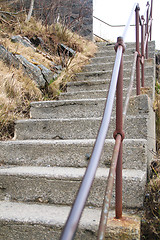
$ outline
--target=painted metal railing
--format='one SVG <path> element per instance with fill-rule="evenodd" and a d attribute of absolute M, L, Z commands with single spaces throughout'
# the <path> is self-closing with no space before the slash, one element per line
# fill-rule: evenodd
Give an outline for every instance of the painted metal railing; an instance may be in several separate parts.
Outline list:
<path fill-rule="evenodd" d="M 70 240 L 74 239 L 75 234 L 90 190 L 93 182 L 100 159 L 106 137 L 111 117 L 115 94 L 116 92 L 116 129 L 114 133 L 115 145 L 112 157 L 110 170 L 104 199 L 102 212 L 99 227 L 98 236 L 98 240 L 103 240 L 105 236 L 105 232 L 108 216 L 110 203 L 112 195 L 112 192 L 115 175 L 116 175 L 116 182 L 115 186 L 116 190 L 116 208 L 115 206 L 116 218 L 122 218 L 122 163 L 123 141 L 124 137 L 123 126 L 127 111 L 130 96 L 132 89 L 134 77 L 135 67 L 136 70 L 137 95 L 139 95 L 141 86 L 140 81 L 140 63 L 142 66 L 142 88 L 144 85 L 144 58 L 146 52 L 146 57 L 148 57 L 148 42 L 149 36 L 151 40 L 152 12 L 153 0 L 151 0 L 151 7 L 148 1 L 147 3 L 146 20 L 144 20 L 144 16 L 140 17 L 139 12 L 140 9 L 138 4 L 133 6 L 133 9 L 130 16 L 122 37 L 118 37 L 116 45 L 115 44 L 116 57 L 111 80 L 107 98 L 104 112 L 101 124 L 95 143 L 89 163 L 84 176 L 76 198 L 60 238 L 62 240 Z M 128 28 L 129 28 L 134 9 L 136 14 L 136 50 L 134 56 L 133 66 L 132 67 L 131 78 L 125 103 L 123 112 L 123 54 L 125 50 L 124 40 L 125 40 Z M 141 40 L 141 54 L 139 47 L 139 24 L 141 27 L 141 31 L 142 35 Z M 145 34 L 144 31 L 144 25 L 145 27 Z"/>

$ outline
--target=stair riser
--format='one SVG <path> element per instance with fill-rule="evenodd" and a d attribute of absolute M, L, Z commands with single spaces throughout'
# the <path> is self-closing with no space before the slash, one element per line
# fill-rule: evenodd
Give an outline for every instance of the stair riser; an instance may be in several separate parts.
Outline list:
<path fill-rule="evenodd" d="M 108 45 L 104 43 L 97 43 L 97 44 L 99 51 L 107 49 L 108 50 L 114 50 L 114 48 L 115 44 Z M 136 44 L 134 43 L 125 43 L 126 47 L 126 50 L 132 48 L 132 49 L 136 49 Z M 155 49 L 155 42 L 152 41 L 151 43 L 150 41 L 148 45 L 149 51 L 154 51 Z M 141 48 L 141 42 L 140 44 L 140 50 Z"/>
<path fill-rule="evenodd" d="M 104 79 L 108 79 L 108 78 L 110 79 L 112 75 L 112 72 L 110 71 L 102 71 L 96 72 L 96 71 L 94 72 L 90 72 L 80 73 L 76 75 L 76 79 L 80 81 L 87 80 L 92 80 L 99 79 L 97 80 Z M 147 67 L 145 70 L 145 74 L 146 78 L 148 76 L 152 76 L 153 74 L 154 68 L 152 67 Z M 131 71 L 126 69 L 124 69 L 124 75 L 123 73 L 124 78 L 130 78 L 131 74 Z"/>
<path fill-rule="evenodd" d="M 114 46 L 116 45 L 105 46 L 107 45 L 100 44 L 102 45 L 98 46 L 98 52 L 108 52 L 115 53 L 115 51 Z M 129 53 L 135 52 L 136 48 L 136 47 L 135 43 L 127 45 L 126 46 L 124 54 Z M 151 43 L 149 43 L 148 48 L 149 52 L 154 52 L 155 50 L 155 43 L 153 42 Z M 140 52 L 141 50 L 141 43 L 140 45 Z"/>
<path fill-rule="evenodd" d="M 1 143 L 0 148 L 0 157 L 3 161 L 3 164 L 7 165 L 28 166 L 26 165 L 35 166 L 46 166 L 73 167 L 86 167 L 89 161 L 89 157 L 91 154 L 94 144 L 94 140 L 90 141 L 74 142 L 68 142 L 60 141 L 48 142 L 40 141 L 34 142 L 30 141 L 29 143 L 25 142 L 14 143 Z M 147 161 L 146 157 L 147 155 L 147 151 L 146 140 L 137 141 L 133 140 L 129 141 L 124 140 L 123 153 L 123 168 L 125 169 L 129 168 L 134 169 L 140 169 L 144 171 L 147 169 Z M 102 167 L 110 167 L 110 163 L 114 146 L 114 140 L 106 141 L 99 166 Z"/>
<path fill-rule="evenodd" d="M 111 56 L 107 56 L 103 54 L 102 56 L 96 56 L 90 60 L 91 63 L 96 64 L 105 63 L 109 63 L 114 64 L 115 60 L 115 56 L 116 56 L 114 52 Z M 131 55 L 124 55 L 124 63 L 130 61 L 134 62 L 133 61 L 134 57 L 134 54 L 129 54 Z M 155 54 L 153 53 L 149 53 L 149 58 L 153 58 L 153 59 L 155 58 Z"/>
<path fill-rule="evenodd" d="M 77 81 L 68 84 L 67 87 L 67 91 L 72 93 L 76 91 L 76 92 L 81 91 L 85 91 L 102 90 L 108 90 L 110 82 L 110 80 L 108 79 L 106 80 L 104 79 L 100 81 L 93 80 L 87 81 L 75 82 Z M 145 80 L 145 86 L 150 88 L 152 88 L 148 90 L 152 93 L 153 91 L 154 93 L 153 84 L 153 78 L 151 77 L 146 77 Z M 126 79 L 124 78 L 123 84 L 124 88 L 129 88 L 130 78 Z M 136 88 L 136 82 L 134 79 L 133 87 Z"/>
<path fill-rule="evenodd" d="M 111 62 L 107 63 L 99 63 L 86 65 L 83 70 L 85 71 L 83 72 L 87 72 L 102 71 L 110 70 L 112 71 L 114 65 L 114 61 L 113 63 Z M 123 64 L 124 69 L 131 69 L 132 65 L 133 65 L 133 61 L 124 61 L 124 66 Z M 146 71 L 147 67 L 152 65 L 154 69 L 153 60 L 154 59 L 148 59 L 150 60 L 146 60 L 145 63 L 145 69 Z"/>
<path fill-rule="evenodd" d="M 58 139 L 56 138 L 63 139 L 95 139 L 100 125 L 101 119 L 89 119 L 73 119 L 63 120 L 44 120 L 34 121 L 36 120 L 19 121 L 16 123 L 16 127 L 15 136 L 17 140 L 36 139 Z M 125 134 L 126 138 L 139 139 L 147 137 L 147 119 L 145 116 L 142 118 L 130 118 L 126 119 L 125 126 Z M 111 121 L 107 136 L 107 139 L 112 137 L 115 130 L 115 119 L 111 119 Z"/>
<path fill-rule="evenodd" d="M 115 60 L 115 55 L 111 56 L 106 57 L 108 56 L 100 57 L 95 57 L 90 60 L 91 63 L 95 64 L 98 63 L 96 64 L 105 63 L 109 63 L 114 64 Z M 127 55 L 124 57 L 124 61 L 133 61 L 133 56 Z"/>
<path fill-rule="evenodd" d="M 110 69 L 112 71 L 114 64 L 115 63 L 111 63 L 105 64 L 107 63 L 102 63 L 100 64 L 95 64 L 97 65 L 93 64 L 93 65 L 91 64 L 87 65 L 83 68 L 84 72 L 88 72 L 101 71 L 105 71 Z M 132 62 L 128 62 L 124 63 L 124 68 L 127 68 L 128 66 L 130 67 L 132 66 Z"/>
<path fill-rule="evenodd" d="M 59 240 L 61 234 L 62 228 L 62 227 L 53 226 L 49 224 L 46 226 L 47 225 L 42 223 L 26 222 L 25 220 L 21 222 L 15 221 L 16 220 L 10 221 L 4 220 L 0 222 L 1 230 L 0 235 L 0 239 L 5 240 L 9 240 L 13 239 L 20 240 L 27 240 L 31 239 L 38 240 L 42 240 L 46 239 L 49 240 L 53 240 L 53 236 L 54 236 L 54 240 Z M 76 240 L 80 240 L 82 238 L 80 238 Z M 90 239 L 89 238 L 85 238 L 88 239 Z M 96 240 L 96 235 L 95 238 Z M 89 233 L 88 236 L 89 237 Z"/>
<path fill-rule="evenodd" d="M 62 207 L 47 205 L 41 205 L 18 203 L 8 203 L 0 202 L 1 211 L 0 226 L 1 226 L 0 237 L 1 240 L 9 240 L 13 239 L 20 240 L 27 240 L 31 239 L 38 240 L 59 240 L 64 225 L 70 211 L 70 207 L 60 206 Z M 115 212 L 110 210 L 109 215 L 109 220 L 107 226 L 107 231 L 105 235 L 107 239 L 117 240 L 120 236 L 124 239 L 133 239 L 140 240 L 140 227 L 141 223 L 140 218 L 135 216 L 136 215 L 131 216 L 123 211 L 123 221 L 120 223 L 119 221 L 115 221 Z M 85 208 L 75 236 L 74 237 L 75 240 L 92 240 L 97 239 L 97 230 L 99 225 L 99 221 L 101 212 L 100 209 L 94 208 Z M 123 231 L 124 227 L 125 224 L 125 231 Z M 130 223 L 128 227 L 128 222 Z"/>
<path fill-rule="evenodd" d="M 96 53 L 95 56 L 96 57 L 105 57 L 116 56 L 116 52 L 113 50 L 114 51 L 109 51 L 105 50 L 107 51 L 101 51 Z M 127 55 L 133 55 L 135 53 L 135 49 L 129 49 L 124 53 L 124 57 Z M 151 58 L 153 58 L 155 55 L 155 53 L 151 51 L 151 52 L 148 53 L 148 57 Z"/>
<path fill-rule="evenodd" d="M 110 56 L 115 56 L 116 54 L 115 50 L 114 49 L 112 50 L 105 49 L 103 50 L 100 49 L 95 55 L 95 57 L 99 57 Z M 128 49 L 124 52 L 124 56 L 127 55 L 129 55 L 134 54 L 135 50 L 134 48 L 130 48 Z"/>
<path fill-rule="evenodd" d="M 93 100 L 87 100 L 89 99 L 82 101 L 79 100 L 75 101 L 64 101 L 36 102 L 31 104 L 31 108 L 30 111 L 32 119 L 52 119 L 52 118 L 56 119 L 81 118 L 102 117 L 105 105 L 106 100 L 105 99 Z M 134 116 L 142 114 L 147 114 L 149 111 L 148 99 L 146 95 L 141 97 L 135 97 L 130 99 L 130 102 L 127 114 L 130 115 Z M 114 101 L 112 116 L 114 116 L 116 111 L 116 101 Z M 126 100 L 124 99 L 123 103 Z"/>
<path fill-rule="evenodd" d="M 85 99 L 91 99 L 106 98 L 107 96 L 107 89 L 106 91 L 102 90 L 100 91 L 96 90 L 98 91 L 82 91 L 71 93 L 62 93 L 59 97 L 60 100 L 68 100 Z M 136 91 L 137 90 L 133 89 L 132 94 L 133 95 L 131 96 L 136 95 Z M 123 93 L 125 97 L 127 93 L 127 90 L 128 89 L 124 90 L 125 91 Z"/>
<path fill-rule="evenodd" d="M 4 175 L 0 175 L 1 191 L 0 200 L 8 199 L 13 201 L 32 202 L 47 203 L 61 205 L 72 205 L 79 187 L 81 179 L 77 180 L 65 178 L 66 179 L 54 179 L 54 176 L 49 178 L 43 177 L 36 177 L 31 175 L 13 176 Z M 125 176 L 123 180 L 123 207 L 128 208 L 143 207 L 143 190 L 146 181 L 146 177 L 144 173 L 141 179 L 135 177 Z M 108 178 L 96 178 L 94 181 L 87 203 L 87 205 L 91 205 L 97 207 L 101 207 L 103 202 L 104 193 L 107 179 Z M 113 192 L 112 206 L 114 206 L 114 198 L 115 194 Z M 106 174 L 107 177 L 107 171 Z"/>

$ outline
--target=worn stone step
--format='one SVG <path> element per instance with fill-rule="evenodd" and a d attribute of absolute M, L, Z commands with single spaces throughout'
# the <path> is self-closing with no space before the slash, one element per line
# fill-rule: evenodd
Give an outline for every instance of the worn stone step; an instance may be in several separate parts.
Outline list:
<path fill-rule="evenodd" d="M 114 62 L 109 62 L 99 63 L 95 62 L 97 63 L 91 63 L 85 66 L 83 69 L 84 72 L 88 72 L 101 71 L 106 71 L 111 70 L 111 71 L 113 70 Z M 151 58 L 146 60 L 145 61 L 145 69 L 152 66 L 154 70 L 154 63 L 155 59 Z M 134 61 L 124 61 L 124 66 L 123 64 L 124 69 L 131 69 L 133 62 Z"/>
<path fill-rule="evenodd" d="M 6 202 L 0 201 L 0 227 L 1 225 L 0 238 L 2 240 L 9 240 L 13 239 L 20 240 L 27 240 L 31 239 L 38 240 L 59 240 L 62 230 L 70 210 L 70 206 L 61 206 L 38 204 L 31 204 L 10 202 Z M 109 219 L 105 235 L 108 240 L 120 240 L 121 236 L 125 239 L 133 240 L 132 239 L 140 240 L 140 228 L 141 222 L 139 217 L 134 215 L 123 214 L 123 221 L 117 220 L 114 219 L 114 211 L 109 211 Z M 77 232 L 75 236 L 75 240 L 92 240 L 97 239 L 97 234 L 99 223 L 100 216 L 101 212 L 100 209 L 94 208 L 86 208 L 83 212 L 82 216 Z"/>
<path fill-rule="evenodd" d="M 100 42 L 95 44 L 97 45 L 99 50 L 104 50 L 106 49 L 110 50 L 114 50 L 115 43 L 109 44 L 108 44 L 104 42 Z M 126 44 L 125 42 L 126 48 L 126 49 L 130 49 L 131 48 L 136 49 L 136 43 L 134 42 L 127 42 Z M 155 41 L 149 41 L 148 44 L 149 51 L 154 51 L 155 49 Z M 140 50 L 141 48 L 141 42 L 140 44 Z"/>
<path fill-rule="evenodd" d="M 108 90 L 111 79 L 107 78 L 109 79 L 105 79 L 97 80 L 98 79 L 90 80 L 77 81 L 69 82 L 67 84 L 67 91 L 71 93 L 71 92 L 84 91 L 106 90 Z M 147 90 L 154 96 L 155 88 L 155 78 L 152 76 L 149 76 L 145 77 L 145 86 L 150 89 Z M 124 88 L 128 88 L 130 82 L 130 78 L 124 78 L 123 84 Z M 136 87 L 136 81 L 134 81 L 133 86 L 135 89 Z"/>
<path fill-rule="evenodd" d="M 111 78 L 112 74 L 112 70 L 99 71 L 95 71 L 95 70 L 91 72 L 83 72 L 76 74 L 76 76 L 77 80 L 81 81 L 86 80 L 93 80 L 98 79 L 98 80 L 102 79 L 106 79 Z M 145 69 L 145 77 L 148 76 L 152 76 L 153 70 L 153 66 L 147 66 Z M 130 78 L 131 74 L 131 69 L 125 69 L 124 68 L 123 73 L 124 78 Z"/>
<path fill-rule="evenodd" d="M 54 118 L 58 119 L 75 118 L 81 118 L 102 117 L 104 110 L 106 99 L 104 98 L 100 98 L 98 99 L 92 99 L 64 100 L 44 101 L 32 102 L 31 104 L 30 115 L 32 119 L 49 119 Z M 137 96 L 130 98 L 128 110 L 128 115 L 147 114 L 152 106 L 152 104 L 149 100 L 148 96 L 146 95 L 139 95 L 141 96 Z M 113 117 L 116 111 L 116 101 L 114 101 L 114 104 L 112 112 Z M 125 99 L 123 99 L 124 103 Z"/>
<path fill-rule="evenodd" d="M 90 61 L 92 63 L 96 63 L 94 64 L 99 63 L 114 63 L 115 61 L 115 57 L 116 55 L 114 54 L 110 56 L 104 56 L 100 57 L 102 56 L 98 57 L 96 55 L 93 59 L 92 57 Z M 134 57 L 133 53 L 132 55 L 125 55 L 124 58 L 124 62 L 127 61 L 133 61 Z"/>
<path fill-rule="evenodd" d="M 115 56 L 116 54 L 116 53 L 113 47 L 113 49 L 107 49 L 107 48 L 103 50 L 99 49 L 99 51 L 95 53 L 95 57 L 99 57 L 110 56 Z M 127 48 L 124 53 L 124 57 L 125 55 L 129 55 L 134 54 L 135 50 L 134 48 Z"/>
<path fill-rule="evenodd" d="M 38 119 L 20 120 L 16 121 L 15 128 L 15 139 L 19 140 L 36 139 L 95 139 L 101 122 L 101 118 L 71 118 L 69 119 Z M 145 116 L 127 116 L 124 129 L 126 138 L 131 138 L 136 139 L 147 138 L 148 134 L 147 130 L 148 124 L 148 116 L 144 115 Z M 115 130 L 115 118 L 111 118 L 111 122 L 108 130 L 107 139 L 112 137 Z"/>
<path fill-rule="evenodd" d="M 0 160 L 1 165 L 32 166 L 48 166 L 55 167 L 53 166 L 70 167 L 87 167 L 89 160 L 95 141 L 96 140 L 90 139 L 82 139 L 80 140 L 34 140 L 14 141 L 0 142 Z M 125 169 L 129 168 L 138 170 L 140 169 L 144 171 L 147 169 L 147 141 L 144 139 L 124 139 L 123 144 L 123 168 Z M 102 167 L 109 167 L 111 159 L 115 141 L 114 139 L 106 139 L 105 142 L 104 148 L 99 166 Z"/>
<path fill-rule="evenodd" d="M 112 56 L 116 56 L 116 52 L 113 50 L 109 50 L 105 49 L 107 50 L 99 50 L 95 55 L 95 57 L 107 57 L 105 56 L 109 57 Z M 134 55 L 136 49 L 132 48 L 128 48 L 130 49 L 126 49 L 123 55 L 124 55 L 124 60 L 125 58 L 125 56 L 128 55 L 132 55 L 133 57 L 133 53 Z M 148 57 L 150 58 L 154 58 L 155 56 L 155 52 L 154 48 L 150 49 L 149 48 Z"/>
<path fill-rule="evenodd" d="M 0 197 L 1 202 L 6 199 L 13 201 L 34 202 L 55 204 L 62 205 L 71 205 L 75 198 L 81 181 L 84 175 L 86 168 L 48 167 L 17 167 L 1 168 L 0 171 L 1 192 Z M 146 182 L 146 171 L 127 169 L 123 169 L 123 208 L 139 208 L 143 207 L 144 190 Z M 109 172 L 109 168 L 98 168 L 87 202 L 87 205 L 89 205 L 97 207 L 101 207 L 103 202 L 105 188 L 107 179 Z M 115 195 L 113 190 L 112 205 L 114 205 L 114 201 Z"/>
<path fill-rule="evenodd" d="M 111 71 L 113 70 L 114 62 L 110 62 L 108 63 L 93 63 L 86 65 L 83 69 L 84 72 L 88 72 L 101 71 L 111 70 Z M 132 61 L 128 61 L 124 63 L 124 68 L 130 67 L 131 68 L 133 62 Z"/>
<path fill-rule="evenodd" d="M 92 90 L 90 91 L 85 91 L 69 92 L 65 92 L 60 94 L 59 99 L 62 100 L 66 100 L 83 99 L 89 99 L 106 98 L 107 96 L 107 90 Z M 136 91 L 135 87 L 132 91 L 132 96 L 135 95 L 136 95 Z M 125 97 L 128 91 L 128 89 L 124 89 L 123 92 L 123 93 Z"/>

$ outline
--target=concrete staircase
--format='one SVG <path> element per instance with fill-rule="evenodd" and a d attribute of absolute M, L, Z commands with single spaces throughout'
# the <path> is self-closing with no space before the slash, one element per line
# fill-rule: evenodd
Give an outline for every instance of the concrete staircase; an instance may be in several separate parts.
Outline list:
<path fill-rule="evenodd" d="M 85 67 L 82 73 L 77 74 L 75 81 L 68 84 L 66 93 L 61 94 L 60 99 L 56 101 L 35 102 L 31 104 L 31 119 L 17 121 L 15 125 L 15 140 L 6 142 L 0 142 L 0 157 L 1 161 L 0 176 L 0 240 L 28 240 L 32 239 L 37 240 L 58 240 L 61 232 L 81 181 L 83 177 L 94 143 L 101 120 L 115 56 L 113 45 L 106 46 L 106 43 L 98 43 L 99 50 L 95 57 L 90 64 Z M 148 95 L 135 96 L 135 84 L 130 102 L 124 129 L 125 133 L 123 161 L 123 195 L 124 221 L 122 227 L 120 222 L 114 219 L 114 211 L 111 210 L 106 235 L 106 239 L 140 239 L 140 218 L 131 214 L 139 209 L 143 209 L 144 194 L 147 177 L 147 169 L 152 157 L 151 151 L 155 149 L 155 119 L 152 104 L 154 97 L 155 63 L 154 56 L 155 46 L 153 41 L 149 46 L 149 55 L 150 59 L 146 60 L 145 65 L 146 90 Z M 112 135 L 115 129 L 115 105 L 114 107 L 111 122 L 99 168 L 80 223 L 75 239 L 96 239 L 101 209 L 114 143 Z M 126 94 L 130 76 L 130 72 L 133 58 L 134 44 L 128 42 L 126 51 L 124 55 L 124 97 Z M 115 192 L 110 207 L 114 207 Z"/>

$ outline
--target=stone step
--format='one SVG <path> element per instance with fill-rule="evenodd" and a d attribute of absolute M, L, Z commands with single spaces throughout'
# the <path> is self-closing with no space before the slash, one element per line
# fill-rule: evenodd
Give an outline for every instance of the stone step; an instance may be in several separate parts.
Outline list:
<path fill-rule="evenodd" d="M 84 72 L 88 72 L 101 71 L 106 71 L 111 70 L 111 71 L 113 70 L 114 62 L 106 62 L 102 63 L 91 63 L 85 66 L 83 69 Z M 155 60 L 151 58 L 147 60 L 145 60 L 145 69 L 152 66 L 154 70 L 154 62 Z M 134 61 L 124 61 L 124 69 L 131 69 L 133 62 Z"/>
<path fill-rule="evenodd" d="M 107 63 L 93 63 L 86 65 L 83 69 L 84 72 L 88 72 L 101 71 L 111 70 L 112 71 L 114 64 L 114 62 L 109 62 Z M 124 68 L 130 67 L 131 68 L 133 62 L 131 61 L 127 61 L 125 62 L 124 63 Z"/>
<path fill-rule="evenodd" d="M 115 56 L 116 54 L 116 53 L 113 47 L 113 50 L 109 49 L 105 48 L 107 49 L 102 50 L 104 49 L 101 50 L 100 48 L 99 50 L 96 54 L 95 52 L 95 57 L 112 56 L 112 55 Z M 124 53 L 124 57 L 126 55 L 134 54 L 135 50 L 134 48 L 127 48 Z"/>
<path fill-rule="evenodd" d="M 112 74 L 112 70 L 106 70 L 104 71 L 97 71 L 87 72 L 83 72 L 76 74 L 76 78 L 78 81 L 93 80 L 98 79 L 98 80 L 102 79 L 106 79 L 111 78 Z M 145 77 L 150 76 L 152 76 L 153 71 L 153 69 L 154 71 L 153 66 L 150 66 L 145 68 Z M 131 74 L 131 69 L 125 69 L 124 68 L 123 73 L 124 78 L 130 78 Z"/>
<path fill-rule="evenodd" d="M 95 44 L 97 45 L 99 50 L 103 50 L 107 49 L 108 50 L 113 50 L 114 52 L 114 49 L 115 43 L 109 44 L 109 45 L 104 42 L 100 42 Z M 134 42 L 127 42 L 126 44 L 125 42 L 126 48 L 126 49 L 130 49 L 131 48 L 136 49 L 136 43 Z M 149 41 L 148 44 L 149 51 L 155 51 L 155 41 Z M 141 48 L 141 42 L 140 44 L 140 50 Z"/>
<path fill-rule="evenodd" d="M 0 169 L 0 173 L 1 191 L 0 200 L 3 201 L 7 199 L 11 201 L 32 202 L 45 203 L 61 205 L 72 205 L 81 182 L 85 172 L 85 168 L 49 167 L 10 167 Z M 143 207 L 144 190 L 146 182 L 146 171 L 127 169 L 123 169 L 123 208 L 139 208 Z M 109 172 L 109 168 L 98 168 L 87 202 L 87 206 L 101 207 L 103 202 L 105 188 L 107 179 Z M 114 207 L 114 202 L 115 194 L 113 190 L 112 205 Z"/>
<path fill-rule="evenodd" d="M 55 167 L 53 166 L 68 167 L 87 167 L 88 163 L 95 141 L 96 140 L 90 139 L 84 139 L 80 140 L 36 140 L 14 141 L 0 142 L 0 165 L 33 166 L 48 166 Z M 140 169 L 144 171 L 147 169 L 147 141 L 144 139 L 124 139 L 123 143 L 123 168 L 125 169 L 129 168 L 138 170 Z M 106 139 L 99 167 L 110 167 L 110 163 L 114 146 L 115 140 L 113 139 Z"/>
<path fill-rule="evenodd" d="M 70 118 L 68 119 L 38 119 L 20 120 L 16 121 L 15 126 L 15 139 L 19 140 L 36 139 L 95 139 L 101 122 L 101 118 Z M 125 127 L 124 129 L 126 138 L 139 139 L 143 138 L 147 138 L 148 134 L 147 130 L 148 126 L 148 116 L 144 115 L 145 116 L 139 115 L 141 116 L 127 116 L 125 123 Z M 115 130 L 115 118 L 111 118 L 111 121 L 106 139 L 112 138 L 113 134 Z"/>
<path fill-rule="evenodd" d="M 32 119 L 48 119 L 55 118 L 53 119 L 79 118 L 83 118 L 102 117 L 104 110 L 106 99 L 104 98 L 101 98 L 97 99 L 85 99 L 79 100 L 81 99 L 73 100 L 64 100 L 44 101 L 32 102 L 31 104 L 30 115 Z M 152 105 L 147 95 L 139 95 L 141 96 L 137 96 L 130 98 L 128 110 L 128 115 L 147 114 L 149 111 L 149 109 Z M 114 101 L 114 104 L 112 112 L 113 117 L 116 111 L 116 101 Z M 126 100 L 124 99 L 123 103 Z"/>
<path fill-rule="evenodd" d="M 85 91 L 65 92 L 60 94 L 59 99 L 62 100 L 67 100 L 84 99 L 91 99 L 106 98 L 107 96 L 107 90 L 93 90 L 89 91 Z M 132 96 L 135 95 L 136 95 L 136 91 L 135 87 L 132 91 Z M 125 97 L 128 91 L 128 89 L 124 89 L 123 92 L 123 93 Z"/>
<path fill-rule="evenodd" d="M 70 210 L 70 206 L 61 206 L 38 204 L 31 204 L 10 202 L 6 202 L 0 201 L 0 227 L 1 225 L 0 238 L 2 240 L 9 240 L 13 239 L 20 240 L 27 240 L 31 239 L 38 240 L 59 240 L 62 230 Z M 133 239 L 140 240 L 140 228 L 141 222 L 139 217 L 134 215 L 129 215 L 124 213 L 123 217 L 123 222 L 114 219 L 114 211 L 110 211 L 109 216 L 109 220 L 107 226 L 106 235 L 106 239 L 119 240 L 121 235 L 123 239 Z M 100 217 L 101 211 L 96 208 L 85 208 L 76 234 L 75 236 L 75 240 L 96 240 Z"/>
<path fill-rule="evenodd" d="M 115 54 L 114 54 L 110 56 L 105 56 L 99 57 L 95 56 L 94 58 L 91 58 L 90 62 L 92 63 L 96 63 L 94 64 L 99 63 L 114 63 L 115 61 Z M 133 53 L 132 55 L 125 55 L 124 58 L 124 62 L 127 61 L 125 62 L 132 61 L 133 61 L 134 57 Z"/>
<path fill-rule="evenodd" d="M 95 57 L 107 57 L 105 56 L 109 57 L 112 56 L 116 56 L 116 52 L 114 50 L 110 51 L 112 50 L 100 50 L 102 51 L 97 51 L 99 52 L 95 53 Z M 129 48 L 131 49 L 126 49 L 126 50 L 123 55 L 124 55 L 124 60 L 125 58 L 125 56 L 128 55 L 133 56 L 134 52 L 135 54 L 135 49 L 133 48 Z M 151 51 L 148 52 L 148 57 L 150 58 L 154 58 L 155 56 L 155 50 L 154 52 L 152 48 Z"/>
<path fill-rule="evenodd" d="M 107 48 L 103 50 L 99 49 L 99 51 L 95 53 L 95 57 L 102 57 L 109 56 L 107 57 L 112 56 L 116 56 L 116 53 L 113 47 L 112 51 L 111 49 L 107 49 Z M 133 48 L 129 48 L 127 49 L 126 49 L 123 55 L 125 56 L 128 55 L 133 55 L 135 51 L 135 49 Z"/>
<path fill-rule="evenodd" d="M 67 85 L 67 92 L 71 93 L 81 91 L 87 91 L 104 90 L 108 90 L 111 79 L 107 78 L 109 79 L 103 79 L 99 80 L 93 79 L 95 80 L 88 80 L 78 81 L 68 82 Z M 153 77 L 148 76 L 146 77 L 145 78 L 145 85 L 151 93 L 152 94 L 154 94 L 155 90 L 154 92 L 155 84 L 154 86 L 155 78 Z M 130 78 L 124 78 L 123 85 L 125 89 L 128 88 L 130 82 Z M 133 86 L 135 89 L 136 87 L 136 81 L 134 81 Z"/>

